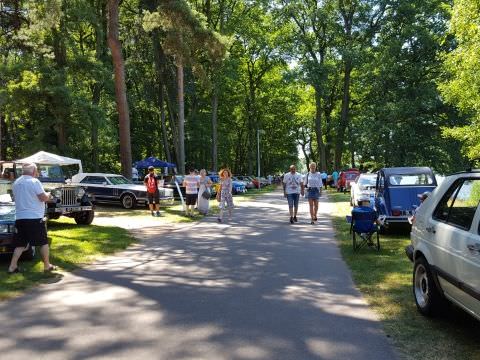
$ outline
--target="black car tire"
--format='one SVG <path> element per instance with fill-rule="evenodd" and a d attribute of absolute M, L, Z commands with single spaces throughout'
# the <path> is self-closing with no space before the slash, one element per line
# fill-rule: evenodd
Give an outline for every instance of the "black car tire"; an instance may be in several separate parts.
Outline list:
<path fill-rule="evenodd" d="M 136 205 L 136 201 L 135 197 L 131 194 L 126 194 L 122 196 L 120 200 L 122 205 L 125 209 L 134 209 Z"/>
<path fill-rule="evenodd" d="M 94 216 L 94 212 L 93 210 L 89 210 L 87 211 L 83 211 L 76 214 L 74 218 L 76 223 L 80 225 L 89 225 L 93 222 Z"/>
<path fill-rule="evenodd" d="M 423 256 L 418 256 L 414 263 L 412 288 L 415 302 L 418 310 L 423 316 L 433 316 L 437 314 L 445 304 L 445 301 L 442 295 L 438 289 L 430 267 L 427 261 Z"/>

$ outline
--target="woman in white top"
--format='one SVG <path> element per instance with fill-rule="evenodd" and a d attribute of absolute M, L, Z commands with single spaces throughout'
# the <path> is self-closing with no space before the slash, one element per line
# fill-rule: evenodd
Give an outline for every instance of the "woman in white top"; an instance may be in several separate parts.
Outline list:
<path fill-rule="evenodd" d="M 305 180 L 305 184 L 307 188 L 306 197 L 308 199 L 309 203 L 311 219 L 311 224 L 314 224 L 316 220 L 317 222 L 318 202 L 319 198 L 321 194 L 322 185 L 323 185 L 322 181 L 322 177 L 320 173 L 316 171 L 316 163 L 312 162 L 309 166 L 310 171 L 307 174 Z"/>
<path fill-rule="evenodd" d="M 207 216 L 209 209 L 210 193 L 210 189 L 212 185 L 212 180 L 208 177 L 205 169 L 201 169 L 200 172 L 199 186 L 200 185 L 198 193 L 198 203 L 197 208 L 200 213 Z"/>

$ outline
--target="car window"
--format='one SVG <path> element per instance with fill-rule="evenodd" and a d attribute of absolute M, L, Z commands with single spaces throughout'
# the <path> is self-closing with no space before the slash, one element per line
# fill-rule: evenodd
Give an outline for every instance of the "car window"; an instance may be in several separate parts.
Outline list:
<path fill-rule="evenodd" d="M 439 204 L 438 204 L 433 216 L 434 219 L 447 222 L 449 211 L 460 188 L 463 182 L 460 181 L 456 181 L 445 194 Z"/>
<path fill-rule="evenodd" d="M 423 185 L 431 185 L 435 182 L 431 174 L 397 174 L 389 176 L 389 181 L 390 185 L 397 186 Z"/>
<path fill-rule="evenodd" d="M 131 184 L 131 182 L 129 180 L 122 176 L 111 176 L 109 177 L 106 178 L 113 184 L 111 185 L 120 185 Z"/>
<path fill-rule="evenodd" d="M 450 224 L 467 230 L 470 229 L 476 210 L 480 201 L 480 180 L 476 179 L 466 179 L 454 184 L 444 197 L 438 207 L 435 213 L 435 217 L 439 220 L 445 221 Z"/>
<path fill-rule="evenodd" d="M 465 229 L 470 229 L 476 210 L 480 200 L 480 180 L 465 180 L 463 183 L 458 192 L 454 202 L 450 210 L 450 212 L 447 222 Z"/>
<path fill-rule="evenodd" d="M 86 176 L 82 181 L 81 179 L 80 183 L 95 184 L 100 184 L 100 185 L 106 182 L 106 181 L 105 177 L 99 176 Z"/>
<path fill-rule="evenodd" d="M 358 180 L 358 184 L 361 186 L 375 186 L 376 182 L 376 177 L 368 176 L 360 176 Z"/>

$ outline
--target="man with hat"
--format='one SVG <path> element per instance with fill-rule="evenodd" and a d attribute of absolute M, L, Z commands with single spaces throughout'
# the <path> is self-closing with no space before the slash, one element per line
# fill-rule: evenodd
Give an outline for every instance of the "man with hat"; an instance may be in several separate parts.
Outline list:
<path fill-rule="evenodd" d="M 147 189 L 147 196 L 150 210 L 152 216 L 160 216 L 159 205 L 159 198 L 160 200 L 158 185 L 158 178 L 155 173 L 155 170 L 153 166 L 148 166 L 148 173 L 144 179 L 144 183 Z"/>

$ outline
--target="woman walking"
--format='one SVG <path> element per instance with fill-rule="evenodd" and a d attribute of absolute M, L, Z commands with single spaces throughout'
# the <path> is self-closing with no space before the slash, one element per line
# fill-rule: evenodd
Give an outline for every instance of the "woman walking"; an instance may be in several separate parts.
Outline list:
<path fill-rule="evenodd" d="M 308 199 L 310 211 L 311 220 L 311 224 L 314 224 L 316 220 L 317 222 L 318 203 L 323 183 L 322 180 L 322 175 L 316 171 L 316 163 L 312 162 L 309 166 L 310 171 L 306 175 L 305 183 L 307 188 L 306 197 Z"/>
<path fill-rule="evenodd" d="M 219 190 L 217 194 L 217 199 L 219 202 L 220 213 L 217 221 L 222 223 L 223 219 L 223 214 L 224 210 L 228 210 L 229 216 L 229 220 L 231 220 L 233 207 L 234 207 L 232 195 L 232 182 L 231 177 L 232 175 L 229 169 L 223 169 L 219 171 L 220 181 L 220 186 Z"/>
<path fill-rule="evenodd" d="M 197 208 L 200 213 L 207 216 L 209 209 L 209 203 L 210 199 L 212 180 L 208 177 L 205 169 L 201 169 L 200 172 L 199 186 L 198 199 L 198 203 Z"/>

